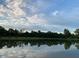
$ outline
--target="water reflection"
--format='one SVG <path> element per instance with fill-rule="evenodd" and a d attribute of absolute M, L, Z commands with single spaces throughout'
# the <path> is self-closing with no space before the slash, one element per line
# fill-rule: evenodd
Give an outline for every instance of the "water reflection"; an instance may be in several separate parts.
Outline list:
<path fill-rule="evenodd" d="M 77 41 L 75 47 L 77 47 L 78 50 L 79 48 L 79 41 Z"/>
<path fill-rule="evenodd" d="M 69 41 L 69 40 L 68 41 L 67 40 L 63 40 L 63 41 L 62 40 L 45 40 L 43 41 L 43 40 L 19 40 L 19 41 L 18 40 L 2 40 L 0 41 L 0 48 L 3 48 L 4 46 L 7 46 L 8 48 L 11 48 L 11 47 L 16 47 L 16 46 L 22 47 L 23 45 L 27 45 L 30 44 L 30 46 L 37 46 L 39 47 L 43 45 L 46 45 L 50 47 L 51 46 L 60 44 L 60 45 L 64 45 L 64 47 L 65 49 L 69 49 L 71 47 L 71 45 L 75 45 L 75 47 L 77 47 L 77 49 L 79 49 L 79 41 Z M 76 44 L 76 45 L 75 44 Z"/>

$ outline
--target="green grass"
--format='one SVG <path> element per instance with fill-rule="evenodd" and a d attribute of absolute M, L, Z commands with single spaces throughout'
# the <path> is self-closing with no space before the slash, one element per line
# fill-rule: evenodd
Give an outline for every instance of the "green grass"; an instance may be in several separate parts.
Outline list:
<path fill-rule="evenodd" d="M 69 38 L 65 39 L 64 37 L 64 39 L 60 38 L 43 38 L 31 37 L 26 37 L 28 38 L 24 37 L 1 37 L 0 40 L 60 40 L 64 41 L 62 40 L 71 41 L 75 41 L 79 40 L 79 39 L 75 38 Z"/>

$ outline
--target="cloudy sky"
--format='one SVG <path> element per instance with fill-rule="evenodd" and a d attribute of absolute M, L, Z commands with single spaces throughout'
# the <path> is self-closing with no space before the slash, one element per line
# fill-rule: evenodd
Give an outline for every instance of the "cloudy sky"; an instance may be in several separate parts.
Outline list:
<path fill-rule="evenodd" d="M 48 31 L 52 31 L 63 32 L 64 28 L 67 28 L 71 31 L 73 31 L 77 28 L 79 28 L 79 21 L 78 23 L 79 17 L 79 0 L 0 0 L 0 25 L 6 28 L 20 29 L 29 30 L 29 31 L 31 30 L 35 30 Z"/>

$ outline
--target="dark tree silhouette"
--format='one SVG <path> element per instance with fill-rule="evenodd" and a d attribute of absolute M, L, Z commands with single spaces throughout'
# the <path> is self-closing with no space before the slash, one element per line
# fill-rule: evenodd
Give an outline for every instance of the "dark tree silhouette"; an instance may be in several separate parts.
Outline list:
<path fill-rule="evenodd" d="M 5 27 L 4 29 L 1 25 L 0 28 L 0 36 L 6 36 L 7 35 L 7 31 L 5 29 Z"/>
<path fill-rule="evenodd" d="M 75 31 L 76 37 L 78 37 L 79 39 L 79 29 L 76 29 Z"/>
<path fill-rule="evenodd" d="M 38 32 L 34 31 L 28 32 L 29 31 L 23 32 L 21 32 L 16 29 L 9 28 L 8 32 L 6 29 L 1 26 L 0 27 L 0 37 L 6 37 L 4 36 L 11 37 L 31 37 L 44 38 L 62 38 L 75 37 L 75 35 L 71 34 L 68 29 L 64 29 L 64 34 L 55 32 L 47 31 L 49 32 L 41 32 L 39 29 Z M 78 29 L 75 31 L 76 35 L 79 35 L 79 29 Z"/>
<path fill-rule="evenodd" d="M 67 38 L 71 36 L 71 35 L 70 31 L 68 29 L 64 29 L 64 34 L 66 39 Z"/>

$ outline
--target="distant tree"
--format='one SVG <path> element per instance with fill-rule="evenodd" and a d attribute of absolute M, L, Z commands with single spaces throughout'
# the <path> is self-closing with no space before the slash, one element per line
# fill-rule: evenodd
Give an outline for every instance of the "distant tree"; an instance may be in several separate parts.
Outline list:
<path fill-rule="evenodd" d="M 16 28 L 14 31 L 16 34 L 19 33 L 19 32 Z"/>
<path fill-rule="evenodd" d="M 76 29 L 75 32 L 76 36 L 79 37 L 79 29 Z"/>
<path fill-rule="evenodd" d="M 9 28 L 8 32 L 9 34 L 9 36 L 14 36 L 15 32 L 12 28 Z"/>
<path fill-rule="evenodd" d="M 13 29 L 9 28 L 8 32 L 13 33 L 15 31 Z"/>
<path fill-rule="evenodd" d="M 29 32 L 27 30 L 25 33 L 20 33 L 23 35 L 21 36 L 28 37 L 29 37 Z"/>
<path fill-rule="evenodd" d="M 24 31 L 25 29 L 20 30 L 22 31 L 18 31 L 16 28 L 15 30 L 11 28 L 10 27 L 8 31 L 4 28 L 1 26 L 0 27 L 0 37 L 3 36 L 12 36 L 17 37 L 15 36 L 22 37 L 33 37 L 46 38 L 62 38 L 66 37 L 66 38 L 70 37 L 74 37 L 74 35 L 72 35 L 68 29 L 64 29 L 64 34 L 55 32 L 47 31 L 49 32 L 41 32 L 39 29 L 38 32 L 34 31 L 31 31 L 31 33 L 27 31 L 25 33 Z M 78 37 L 79 35 L 79 29 L 75 29 L 77 30 L 75 32 Z"/>
<path fill-rule="evenodd" d="M 40 29 L 39 31 L 38 29 L 38 33 L 41 33 Z"/>
<path fill-rule="evenodd" d="M 0 28 L 0 36 L 6 36 L 7 35 L 7 31 L 5 29 L 5 27 L 4 29 L 1 25 Z"/>
<path fill-rule="evenodd" d="M 54 37 L 52 32 L 50 31 L 49 31 L 46 33 L 47 35 L 46 34 L 47 38 L 51 38 Z"/>
<path fill-rule="evenodd" d="M 64 34 L 66 38 L 70 37 L 71 35 L 70 31 L 68 29 L 64 29 Z"/>
<path fill-rule="evenodd" d="M 42 33 L 39 29 L 38 32 L 38 37 L 42 37 Z"/>
<path fill-rule="evenodd" d="M 14 31 L 14 36 L 18 36 L 19 34 L 19 32 L 16 28 Z"/>
<path fill-rule="evenodd" d="M 33 37 L 37 37 L 38 36 L 37 33 L 38 32 L 32 31 L 31 30 L 30 36 Z"/>

